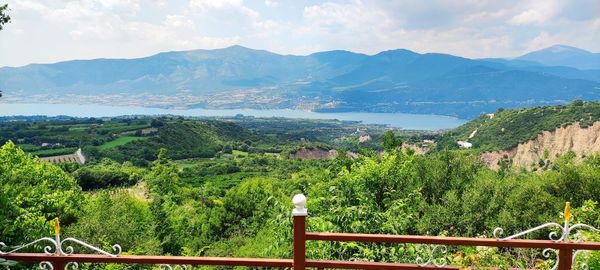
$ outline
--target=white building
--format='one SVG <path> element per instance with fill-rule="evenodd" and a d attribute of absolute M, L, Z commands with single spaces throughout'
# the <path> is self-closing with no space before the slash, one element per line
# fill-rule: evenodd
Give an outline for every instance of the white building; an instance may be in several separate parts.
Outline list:
<path fill-rule="evenodd" d="M 468 149 L 472 148 L 472 143 L 470 143 L 466 141 L 457 141 L 457 145 L 458 144 L 460 148 Z"/>

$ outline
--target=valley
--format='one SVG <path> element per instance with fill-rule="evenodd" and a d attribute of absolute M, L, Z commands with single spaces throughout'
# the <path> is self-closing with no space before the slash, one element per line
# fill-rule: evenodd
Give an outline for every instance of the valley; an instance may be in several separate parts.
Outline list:
<path fill-rule="evenodd" d="M 0 118 L 0 176 L 6 184 L 2 190 L 4 198 L 26 195 L 27 201 L 7 200 L 3 209 L 20 209 L 8 213 L 8 221 L 0 225 L 10 230 L 2 236 L 10 242 L 24 242 L 26 237 L 42 237 L 51 226 L 44 217 L 60 216 L 67 234 L 95 244 L 98 239 L 120 244 L 128 254 L 155 254 L 290 258 L 291 242 L 288 197 L 301 192 L 310 197 L 311 221 L 308 226 L 312 231 L 473 236 L 489 235 L 491 229 L 499 226 L 515 231 L 554 219 L 566 200 L 573 204 L 576 221 L 599 225 L 598 213 L 600 165 L 597 140 L 600 106 L 598 102 L 575 101 L 567 105 L 498 111 L 492 115 L 483 115 L 457 128 L 445 131 L 407 130 L 344 121 L 247 117 L 243 116 L 210 118 L 170 116 L 134 116 L 90 118 L 30 116 Z M 325 259 L 414 261 L 417 255 L 412 244 L 381 246 L 356 244 L 350 253 L 336 243 L 313 243 L 306 248 L 313 258 Z M 523 254 L 508 250 L 492 249 L 484 251 L 452 247 L 452 253 L 477 258 L 482 264 L 548 266 L 553 260 L 524 259 Z M 493 164 L 487 164 L 480 159 L 495 149 L 508 149 L 517 145 L 522 153 Z M 86 163 L 49 157 L 41 161 L 32 154 L 53 151 L 71 153 L 80 147 Z M 540 155 L 548 148 L 544 166 L 523 162 L 523 154 Z M 458 140 L 472 141 L 473 149 L 459 149 Z M 600 258 L 594 253 L 588 263 L 594 265 Z M 43 199 L 49 208 L 35 208 Z M 598 235 L 588 234 L 581 239 L 594 240 Z M 48 194 L 44 199 L 34 196 L 38 191 Z M 46 202 L 48 196 L 62 198 Z M 29 231 L 33 223 L 40 231 Z M 454 261 L 468 266 L 471 261 Z"/>
<path fill-rule="evenodd" d="M 38 0 L 0 0 L 0 269 L 23 270 L 177 270 L 438 269 L 471 270 L 481 269 L 600 270 L 600 35 L 599 0 L 508 1 L 363 1 L 195 0 L 169 1 L 127 0 L 44 1 Z"/>

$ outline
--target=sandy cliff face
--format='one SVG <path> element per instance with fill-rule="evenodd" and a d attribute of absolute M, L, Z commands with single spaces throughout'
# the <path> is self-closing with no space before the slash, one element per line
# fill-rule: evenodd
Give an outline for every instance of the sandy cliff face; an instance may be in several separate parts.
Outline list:
<path fill-rule="evenodd" d="M 312 159 L 332 159 L 338 156 L 338 152 L 335 150 L 327 150 L 319 148 L 302 148 L 297 151 L 298 152 L 292 153 L 290 153 L 289 158 L 292 159 L 303 159 L 307 160 Z"/>
<path fill-rule="evenodd" d="M 485 153 L 480 156 L 480 159 L 492 168 L 497 169 L 499 159 L 506 158 L 512 160 L 513 166 L 531 168 L 541 160 L 545 162 L 553 162 L 559 156 L 571 151 L 575 153 L 578 159 L 580 159 L 586 156 L 600 152 L 600 120 L 593 125 L 586 128 L 581 128 L 578 122 L 571 125 L 555 129 L 554 131 L 544 131 L 535 138 L 526 142 L 520 144 L 514 149 Z"/>

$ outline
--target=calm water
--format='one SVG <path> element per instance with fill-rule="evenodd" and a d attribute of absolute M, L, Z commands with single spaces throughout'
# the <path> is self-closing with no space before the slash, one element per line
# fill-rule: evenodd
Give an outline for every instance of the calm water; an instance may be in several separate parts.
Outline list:
<path fill-rule="evenodd" d="M 242 114 L 247 116 L 264 117 L 278 117 L 295 118 L 318 119 L 332 119 L 358 121 L 368 124 L 383 124 L 406 129 L 435 130 L 439 129 L 454 128 L 466 122 L 466 120 L 448 116 L 395 113 L 365 113 L 359 112 L 337 113 L 320 113 L 297 110 L 280 109 L 274 110 L 232 109 L 217 110 L 207 109 L 192 109 L 184 110 L 137 107 L 124 107 L 97 105 L 53 104 L 12 104 L 0 103 L 0 116 L 6 116 L 23 115 L 27 116 L 36 115 L 44 115 L 51 116 L 64 115 L 78 117 L 108 117 L 126 115 L 160 115 L 165 114 L 185 116 L 234 116 L 238 114 Z"/>

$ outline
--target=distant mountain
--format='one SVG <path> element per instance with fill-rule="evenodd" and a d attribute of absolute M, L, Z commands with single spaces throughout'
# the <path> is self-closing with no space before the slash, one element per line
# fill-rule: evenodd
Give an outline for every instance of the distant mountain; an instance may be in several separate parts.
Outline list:
<path fill-rule="evenodd" d="M 579 69 L 600 69 L 600 53 L 594 53 L 574 47 L 562 45 L 556 45 L 540 50 L 528 53 L 515 59 L 520 60 L 537 62 L 549 66 L 562 66 L 571 67 Z"/>
<path fill-rule="evenodd" d="M 334 111 L 407 112 L 451 115 L 468 118 L 501 108 L 567 103 L 573 99 L 600 100 L 600 70 L 582 70 L 565 67 L 549 67 L 527 60 L 471 59 L 445 54 L 430 53 L 422 54 L 403 49 L 386 51 L 373 55 L 360 54 L 346 51 L 326 51 L 305 56 L 281 55 L 262 50 L 255 50 L 239 46 L 232 46 L 225 49 L 166 52 L 139 59 L 102 59 L 69 61 L 52 64 L 34 64 L 21 67 L 0 67 L 0 87 L 4 92 L 3 100 L 13 102 L 87 102 L 117 105 L 134 105 L 168 107 L 241 108 L 256 108 L 260 109 L 287 108 Z"/>
<path fill-rule="evenodd" d="M 365 55 L 339 51 L 335 51 L 304 56 L 278 55 L 264 50 L 254 50 L 239 46 L 233 46 L 224 49 L 183 51 L 179 52 L 166 52 L 143 58 L 133 59 L 102 59 L 69 61 L 52 64 L 33 64 L 16 68 L 10 67 L 0 68 L 0 89 L 33 93 L 71 92 L 76 93 L 137 93 L 144 92 L 172 94 L 182 90 L 200 94 L 250 87 L 258 87 L 296 81 L 309 78 L 317 80 L 326 79 L 354 69 Z"/>

